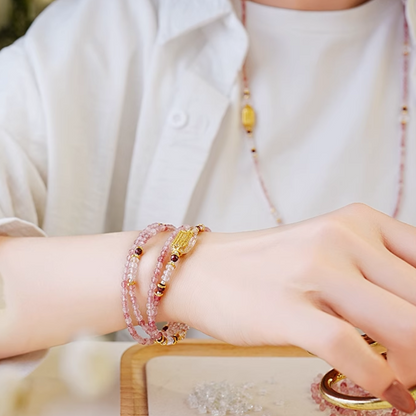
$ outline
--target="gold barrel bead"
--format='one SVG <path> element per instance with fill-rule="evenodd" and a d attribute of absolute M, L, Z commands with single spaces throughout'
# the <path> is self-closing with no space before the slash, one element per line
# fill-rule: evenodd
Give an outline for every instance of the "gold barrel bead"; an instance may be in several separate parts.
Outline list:
<path fill-rule="evenodd" d="M 241 113 L 243 127 L 244 127 L 247 133 L 251 133 L 252 132 L 256 122 L 256 115 L 254 109 L 248 104 L 247 104 L 243 107 L 242 111 L 242 115 Z"/>

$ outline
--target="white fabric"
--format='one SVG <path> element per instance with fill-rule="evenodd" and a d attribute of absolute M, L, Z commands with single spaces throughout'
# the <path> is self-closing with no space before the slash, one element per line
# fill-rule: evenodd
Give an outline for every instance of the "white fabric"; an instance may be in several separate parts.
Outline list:
<path fill-rule="evenodd" d="M 273 226 L 254 176 L 238 120 L 240 71 L 248 49 L 248 36 L 230 0 L 57 0 L 36 20 L 25 37 L 0 52 L 0 218 L 0 233 L 11 235 L 74 235 L 140 229 L 152 222 L 205 222 L 216 231 L 236 231 Z M 357 200 L 389 213 L 394 202 L 397 168 L 397 110 L 400 98 L 401 13 L 398 0 L 374 0 L 358 9 L 343 12 L 313 13 L 273 10 L 249 3 L 248 8 L 248 30 L 252 44 L 248 59 L 254 102 L 259 114 L 258 138 L 261 163 L 273 197 L 287 221 L 298 221 Z M 416 225 L 415 194 L 415 135 L 413 122 L 410 129 L 405 204 L 400 218 Z M 413 36 L 416 19 L 416 0 L 408 0 L 407 13 Z"/>
<path fill-rule="evenodd" d="M 400 127 L 399 116 L 402 105 L 404 16 L 401 2 L 396 0 L 374 0 L 356 8 L 338 12 L 302 12 L 265 6 L 247 1 L 247 26 L 250 42 L 247 64 L 253 104 L 258 116 L 258 123 L 255 132 L 261 169 L 272 198 L 285 221 L 294 222 L 325 213 L 357 201 L 363 202 L 389 214 L 393 214 L 398 187 Z M 270 227 L 274 224 L 255 174 L 247 140 L 239 127 L 241 87 L 239 83 L 233 91 L 233 99 L 214 143 L 212 151 L 189 211 L 191 222 L 214 224 L 220 231 L 233 231 Z M 400 219 L 416 225 L 416 138 L 415 123 L 409 125 L 405 191 Z"/>
<path fill-rule="evenodd" d="M 42 229 L 48 235 L 88 234 L 141 228 L 153 221 L 182 222 L 204 221 L 218 231 L 235 231 L 272 226 L 238 121 L 240 95 L 239 72 L 247 50 L 247 35 L 228 0 L 186 0 L 153 2 L 149 0 L 57 0 L 37 20 L 24 38 L 0 52 L 0 211 L 4 233 L 28 234 L 28 226 L 10 218 L 16 217 Z M 400 56 L 402 36 L 400 1 L 374 0 L 358 8 L 339 12 L 295 12 L 248 3 L 248 29 L 252 46 L 247 60 L 254 101 L 259 117 L 257 137 L 261 164 L 273 198 L 287 222 L 298 221 L 358 200 L 391 214 L 397 184 L 398 116 L 401 88 Z M 415 195 L 415 134 L 413 122 L 410 126 L 405 200 L 400 219 L 416 224 Z M 415 1 L 408 1 L 409 22 L 414 30 Z"/>

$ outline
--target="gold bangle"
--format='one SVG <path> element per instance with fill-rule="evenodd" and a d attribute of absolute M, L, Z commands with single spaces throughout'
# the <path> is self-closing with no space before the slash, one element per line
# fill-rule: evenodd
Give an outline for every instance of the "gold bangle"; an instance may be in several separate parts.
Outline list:
<path fill-rule="evenodd" d="M 338 371 L 339 370 L 332 369 L 323 376 L 320 385 L 320 391 L 324 400 L 336 406 L 347 409 L 360 410 L 375 410 L 391 408 L 392 406 L 389 402 L 373 396 L 368 397 L 358 396 L 351 396 L 338 392 L 333 389 L 332 385 L 346 378 L 347 377 Z M 365 334 L 361 337 L 372 347 L 379 345 L 376 341 L 373 340 Z M 416 401 L 416 385 L 409 390 L 409 392 Z M 386 358 L 386 354 L 385 352 L 381 354 Z"/>
<path fill-rule="evenodd" d="M 388 402 L 373 396 L 369 397 L 351 396 L 335 391 L 332 386 L 333 384 L 347 378 L 337 370 L 334 369 L 326 373 L 321 382 L 320 387 L 320 391 L 322 396 L 326 401 L 342 408 L 358 410 L 375 410 L 391 408 L 393 406 Z M 409 390 L 409 392 L 416 401 L 416 385 Z"/>

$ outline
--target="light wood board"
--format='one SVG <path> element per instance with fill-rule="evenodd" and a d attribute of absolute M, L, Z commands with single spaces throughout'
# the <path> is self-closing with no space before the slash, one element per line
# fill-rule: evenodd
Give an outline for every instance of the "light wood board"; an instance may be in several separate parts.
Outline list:
<path fill-rule="evenodd" d="M 163 347 L 158 345 L 154 345 L 145 347 L 141 346 L 135 346 L 127 350 L 124 354 L 121 361 L 121 378 L 120 382 L 121 394 L 121 408 L 120 412 L 121 416 L 148 416 L 147 394 L 146 381 L 146 363 L 153 358 L 163 356 L 201 356 L 234 357 L 304 357 L 311 356 L 305 351 L 295 347 L 237 347 L 216 341 L 212 340 L 185 340 L 172 347 Z"/>

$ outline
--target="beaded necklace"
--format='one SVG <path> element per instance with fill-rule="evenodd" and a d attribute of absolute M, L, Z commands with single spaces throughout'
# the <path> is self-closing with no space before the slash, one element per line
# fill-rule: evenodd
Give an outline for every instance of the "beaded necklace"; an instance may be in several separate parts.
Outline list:
<path fill-rule="evenodd" d="M 408 107 L 409 95 L 409 60 L 410 50 L 409 29 L 406 19 L 404 17 L 403 60 L 402 103 L 399 120 L 400 124 L 399 145 L 398 179 L 396 197 L 392 217 L 397 218 L 401 208 L 403 196 L 405 171 L 407 132 L 407 125 L 409 121 Z M 245 62 L 242 69 L 243 90 L 241 119 L 244 130 L 250 146 L 250 151 L 258 181 L 274 221 L 279 225 L 285 224 L 271 197 L 263 177 L 260 165 L 254 133 L 254 129 L 256 122 L 256 114 L 250 99 L 251 96 Z M 242 22 L 246 28 L 246 0 L 241 0 Z M 405 5 L 403 0 L 403 8 L 405 11 Z"/>

